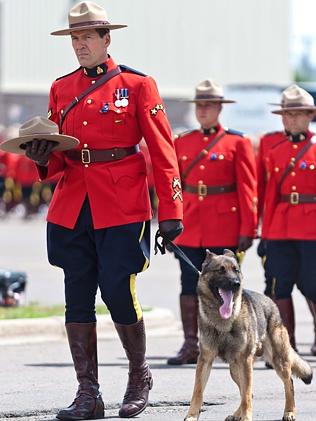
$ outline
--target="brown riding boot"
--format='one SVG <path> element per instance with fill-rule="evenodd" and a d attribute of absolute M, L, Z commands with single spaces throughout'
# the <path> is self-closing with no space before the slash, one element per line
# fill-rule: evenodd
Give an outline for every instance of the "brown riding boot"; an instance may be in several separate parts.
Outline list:
<path fill-rule="evenodd" d="M 310 300 L 306 298 L 306 300 L 307 302 L 313 318 L 314 334 L 314 342 L 311 348 L 311 354 L 314 356 L 316 356 L 316 303 L 314 303 Z"/>
<path fill-rule="evenodd" d="M 167 364 L 171 365 L 196 364 L 199 353 L 198 340 L 198 327 L 197 323 L 198 307 L 198 303 L 197 296 L 193 295 L 180 295 L 180 306 L 181 316 L 185 340 L 181 348 L 175 357 L 172 357 L 167 360 Z"/>
<path fill-rule="evenodd" d="M 148 400 L 149 390 L 151 390 L 153 385 L 153 381 L 151 373 L 145 357 L 146 346 L 145 327 L 142 319 L 135 323 L 130 325 L 125 325 L 114 323 L 129 362 L 129 377 L 127 386 L 123 401 L 118 415 L 123 418 L 128 418 L 133 417 L 141 413 L 148 406 Z"/>
<path fill-rule="evenodd" d="M 290 343 L 293 349 L 297 352 L 295 336 L 295 318 L 293 302 L 292 297 L 288 298 L 282 299 L 276 299 L 274 300 L 279 310 L 281 317 L 283 323 L 287 329 L 289 335 Z"/>
<path fill-rule="evenodd" d="M 62 420 L 74 420 L 97 419 L 104 418 L 104 404 L 101 395 L 99 391 L 98 376 L 97 349 L 96 323 L 67 323 L 66 327 L 69 344 L 76 373 L 79 384 L 78 390 L 75 398 L 73 402 L 68 408 L 60 410 L 55 418 Z"/>

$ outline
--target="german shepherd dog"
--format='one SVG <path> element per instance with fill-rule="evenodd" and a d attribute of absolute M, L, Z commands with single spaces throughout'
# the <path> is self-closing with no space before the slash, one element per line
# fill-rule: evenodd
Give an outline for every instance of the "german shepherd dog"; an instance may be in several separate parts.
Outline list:
<path fill-rule="evenodd" d="M 213 361 L 218 356 L 229 363 L 231 377 L 238 386 L 241 397 L 240 405 L 233 414 L 226 417 L 225 421 L 252 421 L 252 397 L 253 365 L 256 356 L 261 356 L 272 365 L 278 375 L 284 383 L 285 395 L 285 407 L 282 421 L 295 421 L 295 406 L 292 374 L 301 379 L 305 384 L 310 384 L 312 379 L 312 368 L 291 347 L 287 331 L 282 323 L 278 309 L 272 300 L 262 294 L 242 289 L 242 277 L 236 257 L 232 251 L 225 249 L 223 255 L 217 255 L 208 251 L 198 282 L 197 292 L 199 301 L 199 314 L 198 319 L 200 339 L 200 352 L 197 363 L 194 388 L 189 410 L 184 421 L 197 421 L 203 401 L 203 393 L 210 374 Z"/>

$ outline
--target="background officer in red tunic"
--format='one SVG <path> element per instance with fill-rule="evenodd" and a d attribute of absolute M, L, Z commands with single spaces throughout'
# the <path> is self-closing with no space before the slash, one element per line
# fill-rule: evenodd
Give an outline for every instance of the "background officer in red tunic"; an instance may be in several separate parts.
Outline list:
<path fill-rule="evenodd" d="M 133 417 L 144 410 L 148 402 L 148 393 L 152 386 L 152 376 L 145 358 L 145 333 L 141 307 L 138 301 L 135 289 L 136 274 L 146 269 L 149 263 L 149 221 L 152 217 L 146 174 L 146 163 L 138 145 L 142 137 L 145 138 L 151 158 L 159 205 L 158 214 L 159 230 L 170 239 L 174 239 L 182 230 L 182 198 L 177 161 L 170 128 L 162 101 L 152 78 L 124 66 L 118 66 L 107 52 L 111 40 L 109 31 L 127 26 L 110 24 L 104 9 L 92 2 L 83 2 L 74 6 L 69 13 L 69 28 L 53 32 L 52 35 L 71 35 L 73 48 L 81 67 L 70 74 L 56 80 L 51 87 L 49 107 L 49 117 L 59 125 L 62 133 L 78 138 L 81 142 L 77 149 L 64 153 L 51 153 L 52 145 L 44 140 L 33 142 L 27 147 L 27 155 L 37 163 L 42 180 L 62 171 L 61 177 L 56 187 L 48 214 L 48 254 L 50 263 L 63 268 L 65 276 L 66 316 L 66 329 L 79 384 L 78 392 L 72 406 L 57 413 L 59 419 L 102 418 L 104 406 L 99 390 L 97 367 L 95 303 L 96 290 L 100 288 L 102 298 L 110 312 L 129 361 L 129 379 L 125 396 L 119 412 L 120 417 Z M 81 94 L 89 89 L 88 93 L 81 99 Z M 109 79 L 100 86 L 105 77 Z M 73 101 L 72 109 L 67 105 Z"/>
<path fill-rule="evenodd" d="M 196 117 L 200 125 L 199 129 L 186 132 L 178 136 L 175 141 L 176 150 L 183 184 L 184 218 L 185 230 L 177 240 L 178 244 L 196 267 L 200 270 L 208 249 L 216 253 L 222 253 L 224 248 L 242 252 L 248 249 L 251 245 L 256 232 L 257 217 L 256 204 L 256 174 L 254 153 L 250 141 L 239 132 L 223 128 L 219 122 L 219 116 L 222 109 L 222 104 L 235 102 L 224 98 L 222 88 L 210 80 L 206 80 L 197 85 L 195 98 L 192 102 L 196 104 Z M 197 336 L 197 305 L 196 288 L 198 277 L 185 262 L 180 261 L 181 280 L 180 308 L 185 340 L 183 346 L 175 357 L 168 359 L 168 364 L 176 364 L 195 363 L 198 355 Z"/>
<path fill-rule="evenodd" d="M 292 346 L 296 348 L 294 329 L 294 316 L 291 295 L 295 283 L 307 300 L 314 317 L 316 313 L 316 263 L 315 259 L 316 245 L 316 227 L 315 223 L 316 207 L 316 154 L 315 137 L 309 129 L 309 125 L 313 118 L 316 110 L 312 96 L 296 85 L 292 85 L 283 92 L 281 107 L 273 113 L 282 115 L 283 122 L 288 134 L 284 141 L 271 148 L 267 158 L 269 177 L 265 193 L 262 237 L 268 240 L 266 269 L 269 275 L 274 278 L 274 297 L 284 323 L 288 330 Z M 312 348 L 312 353 L 316 351 L 315 343 Z"/>

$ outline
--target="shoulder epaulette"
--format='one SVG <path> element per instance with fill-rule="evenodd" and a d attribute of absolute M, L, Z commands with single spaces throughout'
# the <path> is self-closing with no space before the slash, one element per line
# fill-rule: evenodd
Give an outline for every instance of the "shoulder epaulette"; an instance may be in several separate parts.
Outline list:
<path fill-rule="evenodd" d="M 192 133 L 198 129 L 190 129 L 185 131 L 175 134 L 177 135 L 174 136 L 175 140 L 176 138 L 180 138 L 191 133 Z"/>
<path fill-rule="evenodd" d="M 56 81 L 71 75 L 72 74 L 73 74 L 80 70 L 82 67 L 80 66 L 79 68 L 67 74 L 57 78 Z"/>
<path fill-rule="evenodd" d="M 119 66 L 122 72 L 127 72 L 136 74 L 142 76 L 147 76 L 147 75 L 139 71 L 125 65 L 120 64 Z"/>
<path fill-rule="evenodd" d="M 228 128 L 225 128 L 225 132 L 228 134 L 237 135 L 243 137 L 245 136 L 244 133 L 237 130 L 232 129 Z"/>

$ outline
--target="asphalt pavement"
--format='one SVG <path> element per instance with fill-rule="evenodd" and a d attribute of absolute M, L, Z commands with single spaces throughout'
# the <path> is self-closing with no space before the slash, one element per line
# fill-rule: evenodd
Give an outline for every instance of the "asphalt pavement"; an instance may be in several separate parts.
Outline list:
<path fill-rule="evenodd" d="M 50 318 L 45 320 L 23 321 L 0 321 L 0 420 L 35 421 L 55 421 L 56 410 L 71 404 L 76 388 L 76 382 L 64 330 L 63 318 Z M 144 305 L 153 307 L 152 311 L 143 313 L 147 329 L 147 354 L 154 378 L 154 387 L 150 395 L 150 406 L 136 419 L 151 420 L 182 420 L 187 411 L 194 383 L 195 366 L 174 367 L 166 365 L 167 357 L 174 354 L 182 343 L 182 334 L 178 317 L 179 267 L 172 255 L 152 257 L 151 267 L 138 279 L 138 296 Z M 27 271 L 29 280 L 26 300 L 46 304 L 63 302 L 62 271 L 49 266 L 46 259 L 45 242 L 45 223 L 40 219 L 23 222 L 13 217 L 0 222 L 1 241 L 0 246 L 0 267 Z M 127 372 L 127 360 L 108 316 L 100 317 L 98 330 L 99 342 L 100 383 L 106 407 L 106 420 L 118 419 L 118 408 L 125 391 Z M 205 403 L 199 421 L 221 421 L 239 405 L 238 389 L 229 376 L 228 365 L 216 360 L 205 393 Z M 282 419 L 284 396 L 282 384 L 273 370 L 265 369 L 263 361 L 258 360 L 254 369 L 254 421 L 278 421 Z M 304 299 L 296 290 L 294 294 L 297 323 L 297 341 L 300 354 L 309 361 L 315 372 L 316 358 L 309 355 L 309 351 L 314 335 L 311 318 Z M 316 421 L 316 380 L 307 386 L 295 378 L 294 383 L 296 393 L 297 421 Z M 247 253 L 243 266 L 246 287 L 259 291 L 263 290 L 262 270 L 254 247 Z"/>

